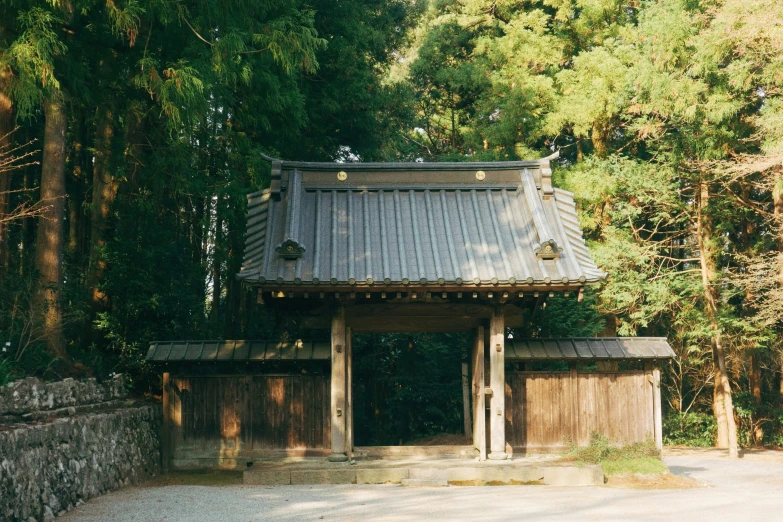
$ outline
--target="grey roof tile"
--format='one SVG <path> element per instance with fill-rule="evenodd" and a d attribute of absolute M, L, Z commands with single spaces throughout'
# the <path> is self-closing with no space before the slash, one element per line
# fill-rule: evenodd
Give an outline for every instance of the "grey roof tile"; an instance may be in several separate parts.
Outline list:
<path fill-rule="evenodd" d="M 506 351 L 506 360 L 511 362 L 516 361 L 539 360 L 598 360 L 629 359 L 633 360 L 646 359 L 666 359 L 674 357 L 673 351 L 665 338 L 641 338 L 619 337 L 615 338 L 543 339 L 515 339 L 507 341 L 511 348 Z"/>
<path fill-rule="evenodd" d="M 190 341 L 156 342 L 151 343 L 146 358 L 147 362 L 156 363 L 210 361 L 225 362 L 242 361 L 287 360 L 329 360 L 331 352 L 330 343 L 309 341 L 296 342 L 262 341 L 235 341 Z"/>
<path fill-rule="evenodd" d="M 572 194 L 558 189 L 544 190 L 550 182 L 542 162 L 502 162 L 487 164 L 314 164 L 283 162 L 280 189 L 257 192 L 248 196 L 248 220 L 245 257 L 239 278 L 252 283 L 381 284 L 492 283 L 509 284 L 528 282 L 596 282 L 606 276 L 592 260 L 582 238 Z M 304 248 L 299 259 L 286 259 L 275 250 L 287 239 Z M 546 241 L 554 241 L 561 250 L 556 259 L 541 259 L 535 251 Z M 351 173 L 342 184 L 331 176 L 342 167 Z M 486 169 L 486 178 L 480 181 L 474 177 L 475 169 Z"/>

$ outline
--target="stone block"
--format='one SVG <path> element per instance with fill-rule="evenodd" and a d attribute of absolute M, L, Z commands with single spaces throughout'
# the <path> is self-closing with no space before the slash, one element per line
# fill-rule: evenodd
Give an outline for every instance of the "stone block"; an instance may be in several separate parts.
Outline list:
<path fill-rule="evenodd" d="M 444 487 L 448 486 L 447 480 L 429 479 L 418 479 L 408 478 L 401 480 L 401 485 L 408 487 Z"/>
<path fill-rule="evenodd" d="M 265 471 L 255 470 L 253 471 L 245 471 L 243 474 L 243 483 L 246 485 L 291 485 L 291 471 Z"/>
<path fill-rule="evenodd" d="M 404 479 L 409 478 L 409 470 L 406 468 L 374 468 L 370 469 L 356 469 L 357 484 L 383 484 L 387 483 L 398 484 Z"/>
<path fill-rule="evenodd" d="M 544 484 L 556 486 L 579 486 L 604 485 L 604 475 L 601 467 L 597 465 L 586 465 L 584 466 L 549 466 L 544 468 Z"/>
<path fill-rule="evenodd" d="M 357 480 L 356 469 L 329 469 L 327 470 L 301 470 L 291 471 L 291 485 L 320 484 L 356 484 Z"/>

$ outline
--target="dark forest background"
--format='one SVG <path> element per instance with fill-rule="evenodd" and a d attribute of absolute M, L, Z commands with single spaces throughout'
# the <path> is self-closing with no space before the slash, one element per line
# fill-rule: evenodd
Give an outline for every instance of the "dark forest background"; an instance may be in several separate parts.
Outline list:
<path fill-rule="evenodd" d="M 537 158 L 561 151 L 554 175 L 558 186 L 575 192 L 586 237 L 597 263 L 612 275 L 579 305 L 570 298 L 551 299 L 531 335 L 666 335 L 678 355 L 665 372 L 666 435 L 668 442 L 727 445 L 735 423 L 740 444 L 783 445 L 783 320 L 783 5 L 776 1 L 712 0 L 341 0 L 203 1 L 175 0 L 4 0 L 0 5 L 0 383 L 31 374 L 54 378 L 129 372 L 138 391 L 157 392 L 160 380 L 142 361 L 149 341 L 187 338 L 265 338 L 292 334 L 288 324 L 276 322 L 234 278 L 242 259 L 246 194 L 269 185 L 269 166 L 262 156 L 319 161 L 477 161 Z M 405 337 L 368 337 L 364 349 L 387 354 L 380 364 L 390 383 L 407 390 L 420 384 L 405 381 Z M 454 426 L 454 403 L 444 391 L 438 409 L 410 427 L 419 436 Z M 452 343 L 447 336 L 421 336 L 414 341 L 422 358 L 437 358 Z"/>

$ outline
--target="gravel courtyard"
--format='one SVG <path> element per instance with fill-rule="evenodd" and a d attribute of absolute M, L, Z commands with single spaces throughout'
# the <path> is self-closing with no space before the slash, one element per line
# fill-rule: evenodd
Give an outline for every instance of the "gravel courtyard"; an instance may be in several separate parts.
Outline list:
<path fill-rule="evenodd" d="M 783 452 L 748 452 L 739 461 L 730 461 L 714 450 L 670 450 L 664 460 L 673 473 L 692 477 L 704 486 L 696 488 L 659 490 L 604 487 L 567 488 L 544 486 L 410 488 L 395 486 L 177 486 L 128 488 L 91 501 L 79 507 L 61 519 L 70 522 L 141 522 L 164 521 L 170 522 L 287 520 L 552 520 L 641 520 L 648 521 L 688 520 L 730 521 L 745 520 L 783 520 Z"/>

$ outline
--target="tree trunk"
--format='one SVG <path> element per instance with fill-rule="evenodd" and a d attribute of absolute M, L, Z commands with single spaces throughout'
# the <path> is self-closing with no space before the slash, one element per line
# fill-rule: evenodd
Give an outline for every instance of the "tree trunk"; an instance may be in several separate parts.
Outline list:
<path fill-rule="evenodd" d="M 60 301 L 62 284 L 62 261 L 64 242 L 63 224 L 65 203 L 65 157 L 67 120 L 64 100 L 62 93 L 55 93 L 47 98 L 43 104 L 45 127 L 41 174 L 41 199 L 48 207 L 39 219 L 36 243 L 35 266 L 40 277 L 40 301 L 45 308 L 44 322 L 46 346 L 48 351 L 55 357 L 64 358 L 66 354 L 62 328 L 62 305 Z"/>
<path fill-rule="evenodd" d="M 220 254 L 221 250 L 223 221 L 220 206 L 221 197 L 217 194 L 214 211 L 216 218 L 214 241 L 214 246 L 212 254 L 212 276 L 213 280 L 212 295 L 212 308 L 211 312 L 213 325 L 217 328 L 219 325 L 219 314 L 221 290 L 221 269 Z"/>
<path fill-rule="evenodd" d="M 778 279 L 778 284 L 783 287 L 783 176 L 779 169 L 777 179 L 776 179 L 772 190 L 774 213 L 774 218 L 778 233 L 777 245 L 778 249 L 777 253 Z M 779 404 L 783 408 L 783 354 L 780 363 L 779 388 Z"/>
<path fill-rule="evenodd" d="M 738 457 L 737 434 L 730 384 L 726 369 L 725 356 L 722 340 L 722 333 L 718 320 L 718 297 L 713 282 L 717 275 L 716 256 L 713 246 L 713 233 L 711 220 L 707 213 L 710 194 L 708 183 L 702 178 L 699 182 L 698 190 L 697 236 L 706 314 L 713 332 L 711 341 L 714 363 L 715 378 L 713 408 L 719 431 L 718 446 L 722 447 L 721 433 L 722 425 L 726 431 L 726 444 L 729 450 L 730 457 L 734 458 Z"/>
<path fill-rule="evenodd" d="M 90 252 L 86 284 L 93 310 L 105 310 L 108 306 L 108 297 L 98 288 L 102 274 L 106 266 L 103 256 L 103 247 L 105 243 L 108 218 L 117 192 L 118 184 L 111 170 L 111 156 L 113 131 L 111 110 L 105 109 L 99 109 L 95 139 L 95 155 L 93 169 L 93 178 L 90 227 Z"/>
<path fill-rule="evenodd" d="M 604 158 L 608 155 L 606 129 L 602 124 L 597 121 L 593 123 L 591 135 L 591 139 L 595 155 L 600 158 Z"/>
<path fill-rule="evenodd" d="M 761 391 L 761 377 L 759 359 L 759 354 L 755 352 L 750 354 L 751 369 L 750 376 L 751 388 L 755 406 L 760 406 L 762 402 Z"/>
<path fill-rule="evenodd" d="M 10 135 L 14 127 L 14 113 L 12 101 L 7 94 L 7 85 L 12 73 L 9 68 L 3 68 L 0 72 L 0 153 L 9 150 L 12 141 Z M 3 222 L 3 218 L 9 213 L 11 182 L 11 171 L 0 172 L 0 269 L 0 273 L 6 273 L 10 257 L 10 247 L 8 235 L 8 224 Z"/>
<path fill-rule="evenodd" d="M 583 161 L 584 157 L 583 150 L 582 139 L 579 135 L 576 138 L 576 161 L 577 163 L 581 163 Z"/>

